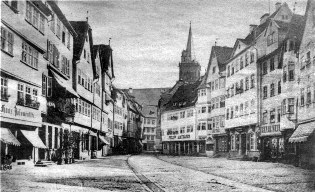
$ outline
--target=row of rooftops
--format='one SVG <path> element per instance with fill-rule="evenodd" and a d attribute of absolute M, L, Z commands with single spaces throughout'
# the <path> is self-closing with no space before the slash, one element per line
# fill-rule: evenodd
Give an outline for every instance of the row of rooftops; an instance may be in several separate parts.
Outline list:
<path fill-rule="evenodd" d="M 210 70 L 211 60 L 216 57 L 218 64 L 219 72 L 223 72 L 226 70 L 226 66 L 229 62 L 237 57 L 256 43 L 256 39 L 265 31 L 271 22 L 275 22 L 278 26 L 280 30 L 286 31 L 286 35 L 285 39 L 295 38 L 300 43 L 303 35 L 303 31 L 305 24 L 305 17 L 301 15 L 293 14 L 290 22 L 286 22 L 278 21 L 273 19 L 281 9 L 281 7 L 287 6 L 287 4 L 276 3 L 276 10 L 271 15 L 267 13 L 263 15 L 260 19 L 260 25 L 250 25 L 250 31 L 248 35 L 244 38 L 237 38 L 234 47 L 220 46 L 213 46 L 211 50 L 210 57 L 207 69 L 206 74 L 194 83 L 188 83 L 179 81 L 168 91 L 164 93 L 161 97 L 159 102 L 159 106 L 165 108 L 163 109 L 167 111 L 194 106 L 196 104 L 198 96 L 198 89 L 207 88 L 206 79 Z M 247 47 L 239 53 L 235 54 L 234 55 L 238 41 L 244 43 Z M 273 52 L 264 56 L 257 61 L 259 61 L 263 58 L 269 57 Z M 177 88 L 176 92 L 171 93 L 171 91 Z M 280 50 L 276 49 L 274 52 L 278 52 Z"/>
<path fill-rule="evenodd" d="M 63 24 L 69 31 L 73 36 L 74 40 L 73 51 L 73 60 L 75 61 L 79 60 L 81 55 L 84 48 L 84 44 L 88 35 L 89 38 L 91 54 L 91 58 L 93 67 L 94 78 L 98 78 L 95 67 L 95 60 L 97 53 L 99 53 L 102 71 L 107 71 L 109 66 L 109 59 L 111 56 L 111 65 L 113 65 L 112 54 L 112 50 L 110 45 L 106 45 L 102 44 L 98 45 L 94 45 L 93 42 L 92 29 L 87 21 L 68 21 L 67 19 L 59 7 L 56 0 L 47 0 L 46 2 L 47 4 L 40 0 L 39 1 L 31 0 L 32 4 L 36 6 L 40 10 L 47 16 L 51 16 L 51 15 L 55 14 Z M 111 72 L 113 79 L 114 77 L 113 66 Z"/>

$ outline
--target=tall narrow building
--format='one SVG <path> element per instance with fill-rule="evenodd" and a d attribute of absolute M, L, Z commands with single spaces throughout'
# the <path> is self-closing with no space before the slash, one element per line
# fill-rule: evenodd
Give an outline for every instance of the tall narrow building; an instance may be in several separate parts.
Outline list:
<path fill-rule="evenodd" d="M 179 80 L 181 80 L 185 82 L 192 83 L 200 79 L 200 72 L 201 68 L 200 64 L 193 58 L 192 51 L 192 35 L 191 24 L 190 26 L 188 38 L 186 50 L 183 50 L 182 52 L 181 61 L 179 64 Z"/>

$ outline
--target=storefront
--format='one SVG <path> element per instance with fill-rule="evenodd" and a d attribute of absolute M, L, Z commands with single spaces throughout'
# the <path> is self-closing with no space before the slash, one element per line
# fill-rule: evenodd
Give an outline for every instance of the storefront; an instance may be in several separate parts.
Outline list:
<path fill-rule="evenodd" d="M 289 142 L 294 144 L 295 149 L 296 161 L 296 165 L 303 167 L 310 168 L 315 168 L 315 121 L 310 121 L 312 122 L 308 122 L 301 124 L 299 124 L 297 128 L 289 139 Z"/>
<path fill-rule="evenodd" d="M 1 136 L 1 140 L 5 145 L 1 146 L 1 154 L 8 154 L 12 155 L 14 160 L 20 160 L 32 162 L 39 160 L 38 151 L 39 148 L 46 148 L 39 136 L 38 132 L 41 126 L 41 113 L 39 109 L 40 104 L 32 105 L 33 102 L 27 103 L 24 99 L 25 94 L 19 94 L 21 99 L 18 99 L 13 97 L 9 100 L 0 104 L 2 104 L 0 112 L 1 126 L 1 132 L 4 137 Z M 27 91 L 32 89 L 27 85 Z M 16 83 L 18 82 L 11 81 L 11 83 Z M 14 101 L 15 98 L 20 102 Z"/>
<path fill-rule="evenodd" d="M 231 129 L 228 130 L 229 140 L 230 145 L 229 146 L 229 157 L 232 158 L 236 158 L 245 159 L 243 158 L 250 159 L 258 159 L 260 155 L 259 149 L 258 144 L 259 146 L 259 138 L 258 140 L 259 130 L 254 123 L 253 125 L 244 126 Z"/>
<path fill-rule="evenodd" d="M 228 153 L 228 138 L 226 134 L 214 134 L 213 137 L 214 141 L 213 152 L 214 150 L 214 155 L 217 156 L 226 156 Z"/>

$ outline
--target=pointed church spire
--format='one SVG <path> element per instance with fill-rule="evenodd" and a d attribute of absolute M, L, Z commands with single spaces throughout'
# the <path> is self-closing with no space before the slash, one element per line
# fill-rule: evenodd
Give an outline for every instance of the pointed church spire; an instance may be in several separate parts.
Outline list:
<path fill-rule="evenodd" d="M 188 37 L 187 46 L 186 48 L 187 56 L 191 58 L 192 54 L 191 52 L 192 50 L 192 35 L 191 26 L 191 22 L 190 20 L 190 25 Z"/>

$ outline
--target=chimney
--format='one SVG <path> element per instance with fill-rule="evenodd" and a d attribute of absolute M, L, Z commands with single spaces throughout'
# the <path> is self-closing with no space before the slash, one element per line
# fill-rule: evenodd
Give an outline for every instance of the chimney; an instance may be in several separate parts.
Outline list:
<path fill-rule="evenodd" d="M 252 33 L 257 26 L 258 25 L 250 24 L 249 27 L 249 33 Z"/>
<path fill-rule="evenodd" d="M 281 6 L 281 3 L 279 2 L 278 1 L 275 5 L 276 12 Z"/>
<path fill-rule="evenodd" d="M 260 19 L 260 24 L 261 24 L 265 23 L 268 17 L 269 17 L 269 13 L 266 13 L 263 15 L 262 16 Z"/>
<path fill-rule="evenodd" d="M 129 94 L 131 94 L 133 93 L 133 89 L 131 88 L 129 88 L 129 92 L 128 90 Z"/>

